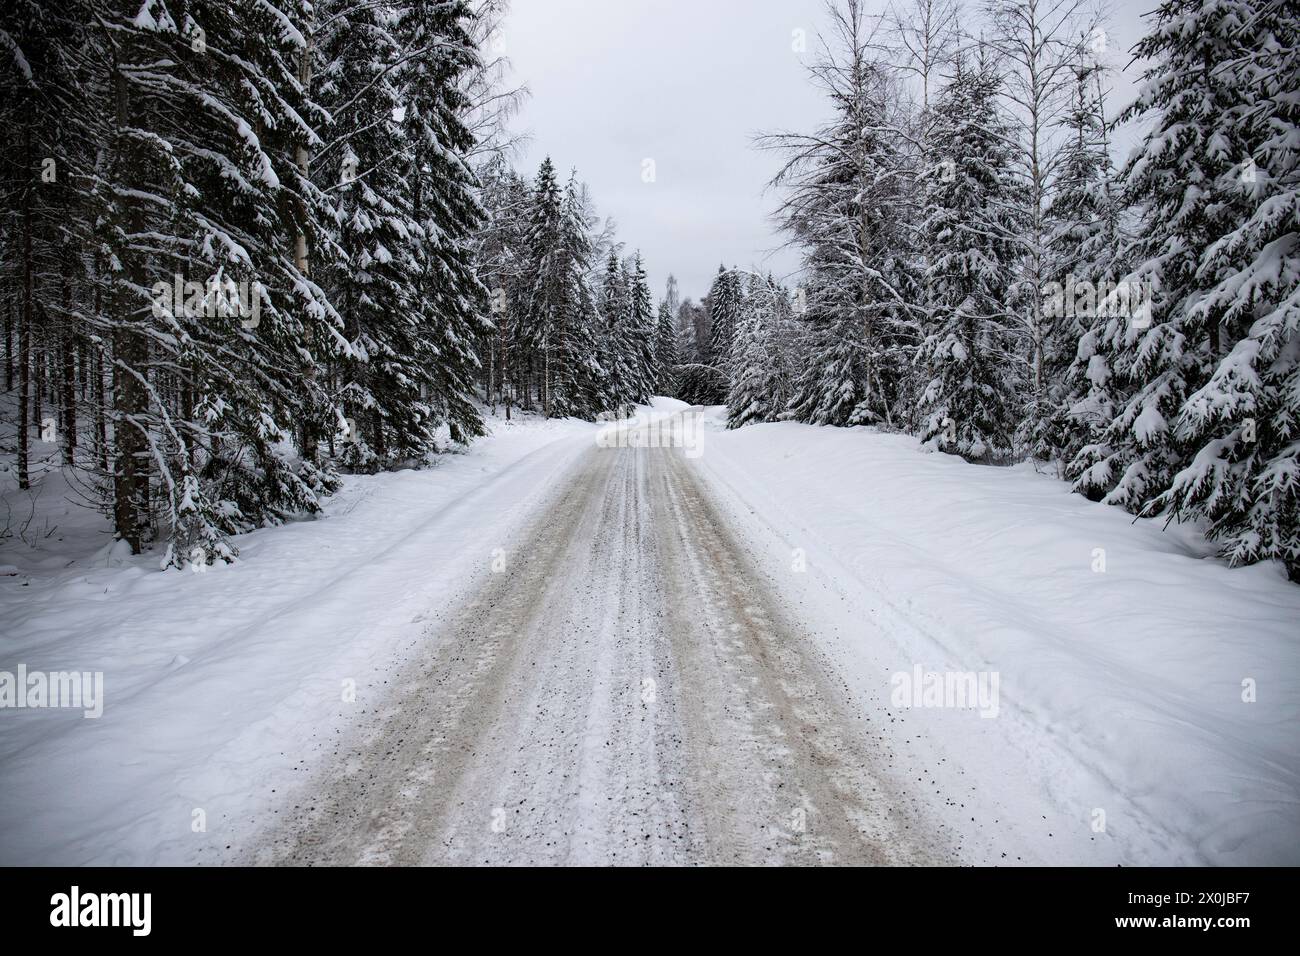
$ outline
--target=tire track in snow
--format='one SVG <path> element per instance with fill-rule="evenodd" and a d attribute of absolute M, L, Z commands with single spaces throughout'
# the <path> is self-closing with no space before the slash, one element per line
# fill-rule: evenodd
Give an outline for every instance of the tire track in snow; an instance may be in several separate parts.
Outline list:
<path fill-rule="evenodd" d="M 668 605 L 676 619 L 671 627 L 679 666 L 694 685 L 688 693 L 691 760 L 707 798 L 699 801 L 708 824 L 711 855 L 716 862 L 863 865 L 952 861 L 946 843 L 884 772 L 884 749 L 868 727 L 844 707 L 833 677 L 778 596 L 770 592 L 745 550 L 731 534 L 694 469 L 681 457 L 666 457 L 661 496 L 672 519 L 664 550 L 675 592 Z"/>
<path fill-rule="evenodd" d="M 592 448 L 521 534 L 504 573 L 491 575 L 464 607 L 446 611 L 379 711 L 358 726 L 308 792 L 265 835 L 251 857 L 261 863 L 400 864 L 604 864 L 865 863 L 950 860 L 938 837 L 888 785 L 871 733 L 839 703 L 837 687 L 723 522 L 689 461 L 676 449 Z"/>

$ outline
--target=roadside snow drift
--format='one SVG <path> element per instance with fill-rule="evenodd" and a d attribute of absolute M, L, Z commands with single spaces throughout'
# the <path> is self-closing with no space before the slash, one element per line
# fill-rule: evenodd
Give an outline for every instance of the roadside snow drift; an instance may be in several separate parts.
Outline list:
<path fill-rule="evenodd" d="M 1275 567 L 1227 568 L 1192 528 L 1163 528 L 1070 493 L 1066 484 L 1023 465 L 1009 470 L 976 466 L 947 455 L 922 453 L 914 439 L 860 428 L 838 429 L 779 422 L 723 432 L 723 409 L 713 409 L 701 464 L 752 539 L 762 544 L 776 586 L 802 591 L 809 630 L 830 651 L 866 709 L 912 728 L 918 773 L 966 776 L 971 800 L 951 815 L 979 816 L 995 861 L 1094 864 L 1300 864 L 1300 590 Z M 972 708 L 900 706 L 895 689 L 912 683 L 918 667 L 924 672 L 996 675 L 1000 707 L 992 720 Z"/>
<path fill-rule="evenodd" d="M 489 569 L 496 549 L 509 549 L 509 532 L 573 458 L 591 446 L 595 426 L 580 421 L 492 421 L 494 434 L 460 455 L 444 455 L 426 470 L 347 478 L 321 519 L 261 530 L 239 538 L 240 560 L 201 572 L 159 572 L 156 555 L 115 559 L 98 515 L 64 502 L 59 471 L 44 473 L 33 528 L 55 530 L 35 551 L 11 538 L 0 558 L 16 572 L 0 577 L 0 670 L 103 672 L 104 710 L 99 719 L 85 719 L 80 709 L 29 709 L 0 711 L 0 864 L 169 864 L 202 862 L 277 800 L 273 782 L 307 769 L 308 758 L 364 711 L 381 703 L 396 652 L 423 638 L 426 615 L 449 604 L 474 575 Z M 28 505 L 10 481 L 6 494 L 18 511 Z"/>

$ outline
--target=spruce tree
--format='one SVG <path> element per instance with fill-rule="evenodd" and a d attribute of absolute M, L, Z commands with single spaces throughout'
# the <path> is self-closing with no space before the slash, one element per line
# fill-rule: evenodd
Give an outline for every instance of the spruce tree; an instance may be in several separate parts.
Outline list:
<path fill-rule="evenodd" d="M 1300 13 L 1293 4 L 1259 2 L 1210 6 L 1168 3 L 1159 10 L 1156 30 L 1140 49 L 1157 62 L 1139 109 L 1162 108 L 1161 124 L 1148 142 L 1146 169 L 1132 177 L 1154 204 L 1178 190 L 1172 177 L 1185 172 L 1182 159 L 1155 145 L 1163 136 L 1188 136 L 1187 147 L 1203 141 L 1209 153 L 1199 162 L 1206 179 L 1178 183 L 1201 186 L 1196 196 L 1182 195 L 1192 209 L 1179 208 L 1158 249 L 1166 256 L 1188 233 L 1206 241 L 1193 247 L 1195 271 L 1173 273 L 1162 263 L 1160 275 L 1170 283 L 1158 317 L 1179 330 L 1197 354 L 1196 377 L 1185 380 L 1186 394 L 1167 434 L 1182 465 L 1150 508 L 1208 522 L 1208 533 L 1233 565 L 1276 559 L 1300 582 L 1300 158 L 1294 135 L 1300 127 L 1300 102 L 1295 93 L 1300 64 Z M 1213 52 L 1215 65 L 1207 71 L 1204 58 Z M 1189 135 L 1180 131 L 1193 123 L 1200 128 Z M 1194 91 L 1203 97 L 1198 104 L 1187 94 Z"/>
<path fill-rule="evenodd" d="M 707 343 L 707 309 L 695 303 L 688 298 L 680 303 L 677 312 L 677 350 L 681 358 L 678 368 L 679 399 L 693 405 L 707 404 L 711 396 L 713 369 Z"/>
<path fill-rule="evenodd" d="M 1042 262 L 1041 356 L 1043 383 L 1039 398 L 1029 397 L 1022 440 L 1031 455 L 1041 460 L 1070 462 L 1083 446 L 1093 441 L 1114 412 L 1109 392 L 1110 377 L 1104 343 L 1112 318 L 1097 306 L 1114 286 L 1120 237 L 1116 185 L 1109 155 L 1100 66 L 1081 57 L 1075 68 L 1075 84 L 1070 109 L 1061 124 L 1068 134 L 1059 159 L 1058 172 L 1043 222 L 1047 237 L 1046 252 Z"/>
<path fill-rule="evenodd" d="M 569 268 L 564 250 L 562 197 L 550 158 L 546 157 L 541 164 L 532 188 L 525 249 L 525 303 L 516 337 L 523 354 L 527 357 L 529 377 L 541 383 L 541 400 L 545 414 L 550 415 L 550 379 L 549 356 L 550 340 L 563 327 L 565 310 L 572 307 Z"/>
<path fill-rule="evenodd" d="M 630 305 L 628 279 L 616 249 L 611 248 L 607 257 L 600 292 L 600 311 L 601 321 L 598 337 L 600 357 L 599 361 L 603 410 L 621 412 L 632 400 L 634 370 L 630 346 Z"/>
<path fill-rule="evenodd" d="M 601 369 L 597 357 L 596 329 L 599 323 L 599 311 L 595 295 L 587 279 L 592 248 L 584 202 L 575 176 L 571 176 L 559 200 L 555 224 L 558 243 L 542 255 L 538 281 L 545 294 L 538 300 L 545 309 L 543 361 L 545 373 L 546 414 L 550 416 L 591 418 L 599 410 Z"/>
<path fill-rule="evenodd" d="M 934 142 L 943 146 L 932 158 L 923 234 L 932 237 L 927 249 L 925 338 L 918 357 L 929 379 L 918 401 L 923 420 L 920 439 L 938 449 L 980 462 L 1002 461 L 1011 457 L 1016 423 L 1019 379 L 1012 309 L 1020 204 L 1008 149 L 1008 130 L 997 103 L 1000 80 L 984 58 L 974 66 L 959 64 L 953 80 L 938 94 Z"/>
<path fill-rule="evenodd" d="M 709 330 L 709 357 L 715 369 L 710 390 L 710 404 L 724 402 L 731 378 L 732 348 L 736 327 L 744 305 L 742 280 L 739 273 L 720 265 L 708 296 Z"/>
<path fill-rule="evenodd" d="M 732 350 L 732 377 L 726 401 L 728 409 L 727 427 L 733 429 L 749 424 L 777 420 L 788 402 L 788 389 L 785 347 L 782 332 L 790 307 L 786 292 L 774 280 L 751 277 L 743 301 Z"/>
<path fill-rule="evenodd" d="M 655 394 L 671 397 L 678 397 L 677 368 L 680 363 L 674 313 L 669 300 L 665 298 L 660 304 L 657 313 L 657 320 L 655 336 L 655 367 L 656 375 L 654 387 Z"/>
<path fill-rule="evenodd" d="M 83 94 L 70 116 L 82 116 L 102 147 L 81 192 L 92 233 L 87 321 L 111 378 L 101 434 L 111 446 L 112 511 L 117 534 L 137 552 L 147 546 L 158 513 L 167 535 L 164 567 L 234 556 L 226 536 L 319 507 L 318 495 L 332 484 L 310 461 L 285 452 L 296 422 L 320 405 L 323 392 L 312 383 L 312 346 L 336 332 L 337 315 L 294 258 L 292 237 L 318 212 L 320 196 L 295 173 L 293 146 L 314 140 L 315 109 L 296 77 L 307 29 L 307 5 L 286 1 L 276 4 L 195 4 L 176 19 L 162 6 L 113 7 L 99 21 L 116 38 L 112 49 L 89 38 L 76 49 Z"/>
<path fill-rule="evenodd" d="M 484 425 L 474 403 L 473 389 L 479 363 L 474 344 L 489 331 L 487 290 L 480 285 L 473 263 L 474 235 L 487 217 L 476 196 L 478 184 L 465 159 L 475 143 L 463 119 L 470 105 L 462 87 L 465 77 L 482 67 L 468 31 L 472 14 L 465 0 L 412 0 L 401 9 L 397 29 L 405 63 L 400 75 L 400 92 L 404 105 L 402 129 L 408 154 L 405 185 L 410 197 L 416 269 L 414 303 L 422 333 L 417 341 L 420 375 L 418 379 L 433 426 L 446 423 L 453 440 L 460 441 L 484 434 Z"/>
<path fill-rule="evenodd" d="M 479 343 L 480 363 L 484 370 L 484 388 L 489 402 L 506 402 L 507 412 L 523 391 L 526 378 L 526 364 L 518 336 L 531 287 L 526 269 L 528 225 L 532 199 L 528 183 L 498 155 L 479 175 L 483 182 L 481 195 L 487 218 L 474 236 L 476 265 L 481 283 L 487 293 L 491 328 L 482 330 Z"/>
<path fill-rule="evenodd" d="M 630 393 L 634 402 L 646 403 L 654 393 L 655 383 L 662 377 L 658 365 L 658 354 L 656 346 L 657 328 L 650 289 L 641 256 L 638 251 L 631 259 L 627 269 L 629 346 L 628 361 L 631 368 Z"/>
<path fill-rule="evenodd" d="M 1239 286 L 1233 281 L 1265 247 L 1254 245 L 1273 225 L 1249 238 L 1241 226 L 1254 220 L 1255 206 L 1275 188 L 1269 171 L 1259 176 L 1258 162 L 1276 163 L 1286 151 L 1261 151 L 1265 129 L 1247 120 L 1269 96 L 1253 88 L 1269 74 L 1264 65 L 1286 59 L 1277 42 L 1285 35 L 1285 16 L 1269 16 L 1272 5 L 1233 0 L 1211 5 L 1171 0 L 1157 9 L 1153 28 L 1135 50 L 1153 61 L 1138 98 L 1124 116 L 1156 120 L 1124 170 L 1126 200 L 1138 207 L 1141 228 L 1128 254 L 1134 264 L 1122 283 L 1140 306 L 1111 308 L 1115 321 L 1106 345 L 1116 398 L 1115 414 L 1097 440 L 1082 449 L 1072 465 L 1076 489 L 1137 513 L 1154 512 L 1170 504 L 1216 512 L 1232 493 L 1233 473 L 1243 489 L 1268 468 L 1243 441 L 1249 418 L 1260 423 L 1254 385 L 1242 392 L 1232 381 L 1244 370 L 1248 378 L 1269 367 L 1239 360 L 1260 345 L 1259 340 L 1236 352 L 1259 315 L 1270 315 L 1269 299 L 1285 302 L 1287 279 L 1277 272 L 1277 284 Z M 1216 533 L 1233 536 L 1231 517 Z M 1285 445 L 1289 431 L 1283 417 L 1279 448 Z M 1285 356 L 1285 337 L 1271 341 Z M 1222 367 L 1226 376 L 1207 389 Z M 1177 480 L 1179 491 L 1164 498 Z M 1247 541 L 1240 560 L 1252 553 Z"/>
<path fill-rule="evenodd" d="M 321 101 L 331 115 L 326 161 L 317 164 L 318 182 L 333 198 L 338 256 L 328 274 L 328 288 L 343 320 L 346 345 L 340 368 L 337 398 L 348 425 L 344 438 L 343 462 L 353 470 L 374 471 L 403 460 L 421 457 L 433 446 L 433 424 L 423 404 L 420 385 L 427 382 L 428 362 L 416 288 L 422 276 L 415 237 L 419 231 L 399 160 L 410 148 L 404 128 L 393 118 L 403 102 L 395 69 L 403 51 L 383 10 L 373 6 L 357 6 L 340 0 L 322 11 L 332 24 L 320 44 L 323 66 L 318 75 Z"/>

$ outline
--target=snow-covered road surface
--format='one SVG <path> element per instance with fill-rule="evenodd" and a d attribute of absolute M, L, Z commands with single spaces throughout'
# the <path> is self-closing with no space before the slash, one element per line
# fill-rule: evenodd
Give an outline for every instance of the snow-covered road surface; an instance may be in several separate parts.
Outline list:
<path fill-rule="evenodd" d="M 891 775 L 886 739 L 859 716 L 793 616 L 731 533 L 682 448 L 592 448 L 577 461 L 471 598 L 436 624 L 378 709 L 367 715 L 247 856 L 260 863 L 391 864 L 892 863 L 952 861 L 955 854 L 943 826 L 927 818 Z"/>
<path fill-rule="evenodd" d="M 725 409 L 710 408 L 694 449 L 601 447 L 599 426 L 576 420 L 492 419 L 492 436 L 415 471 L 347 478 L 322 518 L 240 535 L 241 560 L 197 574 L 158 573 L 156 556 L 121 557 L 108 545 L 102 521 L 44 487 L 40 520 L 57 529 L 36 550 L 10 542 L 0 557 L 19 573 L 0 577 L 0 669 L 103 672 L 104 711 L 96 720 L 70 709 L 9 709 L 0 714 L 0 864 L 150 864 L 258 862 L 523 863 L 917 862 L 1121 865 L 1300 863 L 1300 643 L 1300 591 L 1273 567 L 1226 568 L 1193 527 L 1168 529 L 1086 500 L 1029 465 L 997 470 L 923 452 L 907 435 L 776 423 L 725 431 Z M 916 672 L 997 676 L 993 707 L 895 700 L 895 682 Z M 681 415 L 683 403 L 661 398 L 638 411 L 633 430 Z"/>

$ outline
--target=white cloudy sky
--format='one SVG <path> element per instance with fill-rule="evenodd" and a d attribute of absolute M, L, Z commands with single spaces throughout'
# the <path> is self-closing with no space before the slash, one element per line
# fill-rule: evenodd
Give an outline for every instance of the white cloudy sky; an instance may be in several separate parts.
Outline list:
<path fill-rule="evenodd" d="M 751 148 L 755 132 L 813 129 L 826 110 L 805 77 L 805 58 L 815 50 L 815 33 L 824 23 L 824 0 L 514 0 L 503 36 L 518 81 L 527 84 L 532 94 L 516 123 L 532 137 L 516 163 L 530 177 L 543 156 L 550 155 L 563 176 L 574 166 L 590 187 L 600 212 L 616 219 L 621 241 L 642 251 L 657 297 L 670 271 L 678 277 L 683 296 L 702 297 L 720 262 L 788 274 L 798 266 L 795 253 L 777 250 L 782 241 L 768 218 L 776 200 L 763 189 L 777 167 L 777 157 Z M 1111 111 L 1130 101 L 1136 68 L 1125 69 L 1128 49 L 1141 35 L 1141 14 L 1156 1 L 1117 2 L 1110 18 L 1111 62 L 1117 69 Z M 809 53 L 796 53 L 792 41 L 795 29 L 807 31 Z M 643 161 L 654 161 L 655 182 L 643 182 Z"/>

